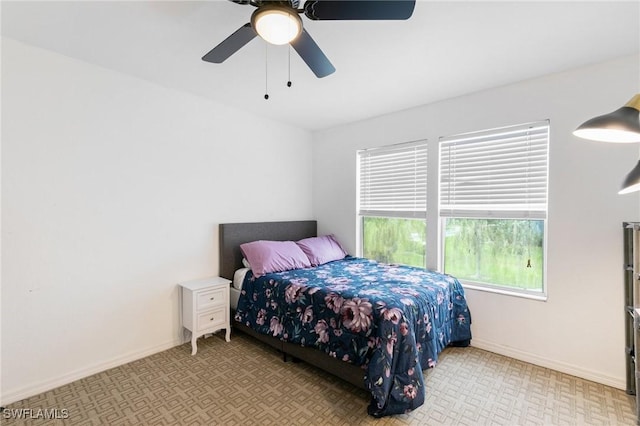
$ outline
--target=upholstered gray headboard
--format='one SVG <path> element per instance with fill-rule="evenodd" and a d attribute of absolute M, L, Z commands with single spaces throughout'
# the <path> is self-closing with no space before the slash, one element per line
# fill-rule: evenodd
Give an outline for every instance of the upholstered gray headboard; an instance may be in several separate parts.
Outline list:
<path fill-rule="evenodd" d="M 242 255 L 240 249 L 240 244 L 258 240 L 294 241 L 310 237 L 317 236 L 317 222 L 312 220 L 305 221 L 266 222 L 248 223 L 239 223 L 219 224 L 219 276 L 232 280 L 235 271 L 242 267 Z"/>

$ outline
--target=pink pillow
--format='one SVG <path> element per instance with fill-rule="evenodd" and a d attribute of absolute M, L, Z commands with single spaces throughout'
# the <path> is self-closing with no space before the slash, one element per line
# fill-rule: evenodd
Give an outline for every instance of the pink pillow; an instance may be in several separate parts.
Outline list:
<path fill-rule="evenodd" d="M 300 247 L 311 263 L 312 266 L 317 266 L 331 261 L 343 259 L 347 254 L 345 251 L 333 235 L 326 235 L 328 236 L 313 237 L 300 240 L 296 244 Z"/>
<path fill-rule="evenodd" d="M 271 241 L 261 240 L 248 243 L 241 244 L 240 248 L 244 256 L 248 261 L 255 277 L 259 277 L 268 273 L 310 267 L 309 259 L 297 245 L 291 241 Z"/>

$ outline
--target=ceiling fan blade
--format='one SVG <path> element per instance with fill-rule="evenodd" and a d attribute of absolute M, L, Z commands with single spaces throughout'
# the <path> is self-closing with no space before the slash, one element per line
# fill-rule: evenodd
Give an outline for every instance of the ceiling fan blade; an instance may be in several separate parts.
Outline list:
<path fill-rule="evenodd" d="M 254 38 L 258 36 L 249 22 L 241 27 L 215 47 L 212 50 L 202 57 L 202 60 L 214 63 L 222 63 L 228 58 Z"/>
<path fill-rule="evenodd" d="M 301 34 L 294 40 L 290 44 L 319 79 L 335 72 L 335 68 L 306 30 L 303 28 Z"/>
<path fill-rule="evenodd" d="M 305 2 L 304 12 L 307 17 L 312 20 L 403 20 L 408 19 L 412 15 L 415 5 L 415 0 L 313 0 Z"/>

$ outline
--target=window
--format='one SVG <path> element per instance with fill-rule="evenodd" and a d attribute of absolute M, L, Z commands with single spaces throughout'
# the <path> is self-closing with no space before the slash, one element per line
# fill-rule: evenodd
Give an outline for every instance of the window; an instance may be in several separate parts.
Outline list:
<path fill-rule="evenodd" d="M 404 264 L 422 267 L 426 266 L 426 198 L 427 176 L 427 141 L 414 142 L 358 151 L 358 214 L 360 219 L 362 256 L 383 262 Z"/>
<path fill-rule="evenodd" d="M 549 121 L 440 138 L 440 212 L 442 231 L 443 269 L 468 285 L 483 288 L 528 294 L 536 297 L 545 295 L 545 233 L 547 214 L 547 190 Z"/>

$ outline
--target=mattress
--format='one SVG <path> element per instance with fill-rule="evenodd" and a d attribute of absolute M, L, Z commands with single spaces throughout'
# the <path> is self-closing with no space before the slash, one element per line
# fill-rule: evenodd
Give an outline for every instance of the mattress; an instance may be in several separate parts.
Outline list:
<path fill-rule="evenodd" d="M 230 305 L 232 310 L 234 311 L 237 309 L 238 301 L 240 296 L 241 290 L 236 289 L 235 287 L 231 287 L 230 290 Z"/>
<path fill-rule="evenodd" d="M 237 305 L 241 290 L 242 290 L 242 285 L 247 272 L 251 269 L 247 268 L 241 268 L 234 272 L 234 278 L 232 282 L 232 286 L 230 289 L 230 304 L 231 308 L 235 311 L 237 309 Z"/>

